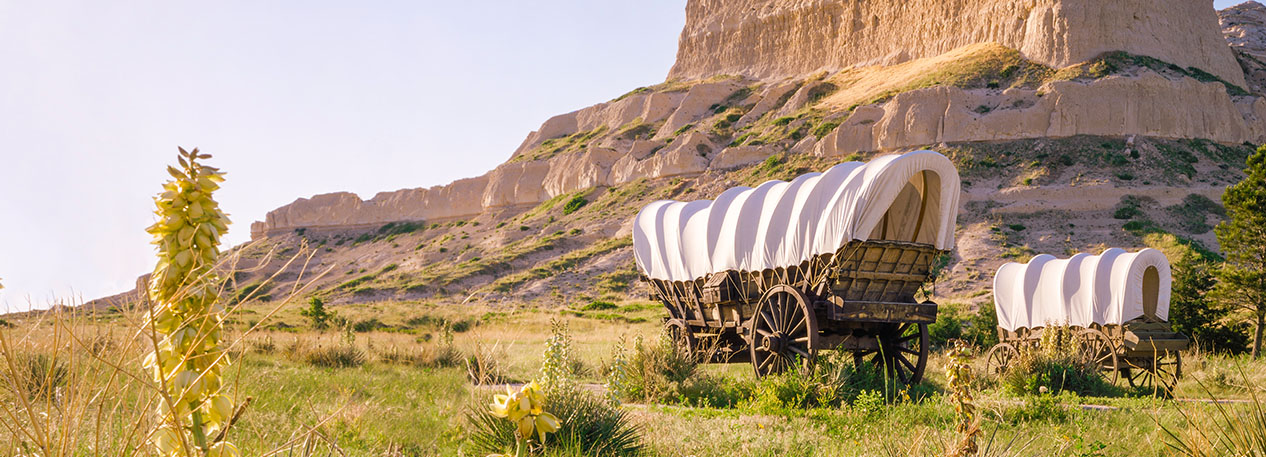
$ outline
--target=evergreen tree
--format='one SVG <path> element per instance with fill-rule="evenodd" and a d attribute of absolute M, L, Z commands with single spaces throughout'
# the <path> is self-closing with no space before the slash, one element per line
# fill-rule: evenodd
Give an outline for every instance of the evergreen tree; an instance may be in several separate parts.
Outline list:
<path fill-rule="evenodd" d="M 1266 145 L 1248 158 L 1245 180 L 1227 188 L 1222 198 L 1230 220 L 1220 223 L 1216 229 L 1217 238 L 1226 257 L 1226 262 L 1217 272 L 1218 284 L 1216 288 L 1217 294 L 1227 306 L 1241 310 L 1251 315 L 1255 327 L 1252 354 L 1255 359 L 1260 356 L 1264 329 L 1266 331 Z"/>
<path fill-rule="evenodd" d="M 323 301 L 317 297 L 312 297 L 309 302 L 309 308 L 301 310 L 300 314 L 309 318 L 313 329 L 318 330 L 323 330 L 328 328 L 329 321 L 334 317 L 334 313 L 326 310 Z"/>
<path fill-rule="evenodd" d="M 1174 330 L 1190 336 L 1202 350 L 1221 353 L 1226 352 L 1234 354 L 1246 352 L 1249 345 L 1248 325 L 1241 321 L 1228 322 L 1234 309 L 1212 298 L 1210 292 L 1216 284 L 1215 274 L 1217 262 L 1189 253 L 1176 259 L 1171 256 L 1173 277 L 1170 313 L 1169 318 Z"/>

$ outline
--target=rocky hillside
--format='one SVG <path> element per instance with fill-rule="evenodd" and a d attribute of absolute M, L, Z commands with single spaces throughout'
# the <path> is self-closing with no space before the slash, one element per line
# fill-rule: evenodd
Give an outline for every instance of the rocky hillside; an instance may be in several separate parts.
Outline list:
<path fill-rule="evenodd" d="M 251 226 L 253 242 L 234 251 L 242 255 L 232 292 L 285 290 L 297 279 L 327 270 L 314 291 L 333 303 L 393 299 L 432 299 L 559 303 L 640 295 L 630 247 L 630 219 L 643 205 L 657 199 L 707 199 L 728 187 L 790 177 L 845 161 L 922 148 L 938 150 L 957 162 L 964 180 L 958 248 L 936 291 L 946 300 L 979 302 L 996 266 L 1040 252 L 1060 254 L 1102 246 L 1166 245 L 1188 240 L 1216 249 L 1210 228 L 1222 214 L 1217 201 L 1223 187 L 1241 178 L 1239 170 L 1254 144 L 1266 143 L 1266 65 L 1261 65 L 1264 7 L 1253 2 L 1223 11 L 1220 19 L 1207 1 L 1165 0 L 1113 2 L 1112 9 L 1088 0 L 971 0 L 963 2 L 895 1 L 689 0 L 676 64 L 665 84 L 635 89 L 610 101 L 548 119 L 501 165 L 484 175 L 440 186 L 381 193 L 366 201 L 349 192 L 320 195 L 279 208 Z M 313 254 L 306 267 L 289 266 L 272 285 L 260 285 L 298 251 Z"/>

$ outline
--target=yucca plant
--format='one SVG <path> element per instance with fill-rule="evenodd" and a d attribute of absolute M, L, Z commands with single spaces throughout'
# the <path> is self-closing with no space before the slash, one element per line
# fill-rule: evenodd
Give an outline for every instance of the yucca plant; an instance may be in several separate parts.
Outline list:
<path fill-rule="evenodd" d="M 199 162 L 212 156 L 179 148 L 179 168 L 169 166 L 167 170 L 173 179 L 163 185 L 163 192 L 155 199 L 158 221 L 146 230 L 154 237 L 159 259 L 149 282 L 148 297 L 151 303 L 148 325 L 154 347 L 145 362 L 161 392 L 158 410 L 160 424 L 149 440 L 161 455 L 238 456 L 237 448 L 225 438 L 235 411 L 235 402 L 223 391 L 222 374 L 230 362 L 221 346 L 224 308 L 219 298 L 221 284 L 215 268 L 220 256 L 219 243 L 230 222 L 212 196 L 223 180 L 223 172 Z"/>
<path fill-rule="evenodd" d="M 229 425 L 249 401 L 225 403 L 224 375 L 228 353 L 240 353 L 250 342 L 244 338 L 294 300 L 307 295 L 311 285 L 330 272 L 330 268 L 310 276 L 301 270 L 302 282 L 236 338 L 225 341 L 220 323 L 238 309 L 224 310 L 218 301 L 223 283 L 216 278 L 233 276 L 240 251 L 222 257 L 216 247 L 227 223 L 211 196 L 220 178 L 219 170 L 199 164 L 208 156 L 181 150 L 180 165 L 156 202 L 160 219 L 150 230 L 162 255 L 151 281 L 137 288 L 149 303 L 138 307 L 123 302 L 105 312 L 112 320 L 133 331 L 123 335 L 103 335 L 99 310 L 77 307 L 76 303 L 59 301 L 48 311 L 34 311 L 14 319 L 15 325 L 0 325 L 0 455 L 55 457 L 91 456 L 231 456 L 237 454 L 226 438 Z M 251 452 L 258 455 L 313 455 L 339 449 L 319 432 L 320 424 L 298 430 L 284 443 L 253 443 L 273 452 Z M 268 284 L 297 261 L 304 262 L 315 253 L 305 245 L 262 283 Z M 251 302 L 252 293 L 241 301 Z M 197 434 L 206 440 L 200 446 Z"/>
<path fill-rule="evenodd" d="M 633 424 L 627 412 L 594 393 L 579 387 L 572 386 L 551 391 L 542 410 L 552 415 L 559 423 L 557 430 L 543 440 L 536 441 L 530 450 L 548 455 L 622 456 L 638 455 L 643 448 L 641 441 L 641 429 Z M 468 417 L 468 446 L 478 455 L 503 452 L 517 446 L 516 424 L 488 410 L 483 401 L 472 407 Z"/>
<path fill-rule="evenodd" d="M 971 362 L 973 350 L 963 340 L 956 340 L 952 348 L 949 352 L 950 363 L 946 366 L 946 374 L 951 392 L 949 398 L 954 406 L 958 422 L 955 430 L 963 437 L 948 455 L 952 457 L 967 457 L 977 455 L 978 451 L 977 441 L 981 432 L 979 418 L 972 393 L 972 373 Z"/>

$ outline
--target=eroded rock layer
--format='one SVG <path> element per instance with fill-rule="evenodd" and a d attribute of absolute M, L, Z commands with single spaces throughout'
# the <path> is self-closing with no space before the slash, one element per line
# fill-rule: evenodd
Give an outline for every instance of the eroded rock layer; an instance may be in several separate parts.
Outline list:
<path fill-rule="evenodd" d="M 365 228 L 396 221 L 466 219 L 491 211 L 517 211 L 557 197 L 601 187 L 743 167 L 777 154 L 809 154 L 825 157 L 962 142 L 1071 137 L 1081 135 L 1210 140 L 1225 144 L 1266 143 L 1266 102 L 1257 83 L 1241 86 L 1265 18 L 1257 3 L 1222 12 L 1229 47 L 1208 0 L 1125 0 L 1117 2 L 1078 0 L 861 2 L 857 1 L 690 0 L 675 76 L 695 78 L 639 89 L 614 100 L 553 117 L 528 136 L 507 162 L 481 176 L 441 186 L 381 193 L 366 201 L 348 192 L 303 198 L 273 211 L 251 227 L 253 239 L 303 228 Z M 1127 51 L 1110 58 L 1095 58 L 1108 51 Z M 816 70 L 856 66 L 827 74 Z M 704 76 L 733 72 L 744 76 Z"/>
<path fill-rule="evenodd" d="M 887 65 L 918 58 L 935 56 L 968 44 L 994 42 L 1020 51 L 1026 58 L 1056 68 L 1090 60 L 1103 52 L 1122 51 L 1158 58 L 1181 66 L 1199 68 L 1240 86 L 1245 80 L 1220 33 L 1212 0 L 881 0 L 690 0 L 686 6 L 687 22 L 680 39 L 677 61 L 669 78 L 696 79 L 722 74 L 767 78 L 806 74 L 821 70 L 833 71 L 854 66 Z"/>

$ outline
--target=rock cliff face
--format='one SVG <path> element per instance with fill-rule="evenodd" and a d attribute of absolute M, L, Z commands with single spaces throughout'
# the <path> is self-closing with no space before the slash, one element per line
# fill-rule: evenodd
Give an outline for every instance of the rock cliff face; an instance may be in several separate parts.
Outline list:
<path fill-rule="evenodd" d="M 437 187 L 383 192 L 366 201 L 348 192 L 320 195 L 276 209 L 251 227 L 253 239 L 286 233 L 299 228 L 363 229 L 395 221 L 466 219 L 492 211 L 518 211 L 559 196 L 648 180 L 739 168 L 782 153 L 827 157 L 962 142 L 1070 137 L 1080 135 L 1211 140 L 1222 144 L 1266 143 L 1266 100 L 1257 94 L 1266 80 L 1266 65 L 1257 79 L 1253 54 L 1264 50 L 1262 5 L 1247 4 L 1222 12 L 1222 30 L 1209 0 L 1127 0 L 1108 2 L 1085 0 L 915 0 L 911 2 L 843 0 L 689 0 L 677 63 L 667 83 L 636 90 L 616 99 L 548 119 L 520 145 L 508 161 L 484 175 Z"/>
<path fill-rule="evenodd" d="M 1258 59 L 1266 59 L 1266 7 L 1256 1 L 1251 1 L 1220 11 L 1219 16 L 1225 38 L 1233 49 L 1241 51 Z"/>
<path fill-rule="evenodd" d="M 882 0 L 690 0 L 686 7 L 687 23 L 680 39 L 677 61 L 669 78 L 696 79 L 724 73 L 764 78 L 807 74 L 819 70 L 833 71 L 855 66 L 888 65 L 919 58 L 935 56 L 969 44 L 994 42 L 1016 50 L 1032 61 L 1059 68 L 1092 59 L 1103 52 L 1122 51 L 1154 57 L 1183 67 L 1198 67 L 1240 86 L 1245 80 L 1217 29 L 1217 19 L 1211 0 Z"/>

